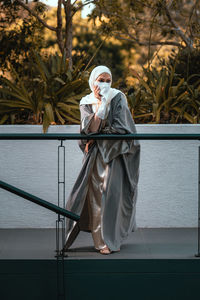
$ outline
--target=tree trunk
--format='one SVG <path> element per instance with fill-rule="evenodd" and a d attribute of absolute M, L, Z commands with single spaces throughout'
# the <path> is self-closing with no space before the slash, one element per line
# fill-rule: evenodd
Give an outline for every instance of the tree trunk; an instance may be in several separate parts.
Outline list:
<path fill-rule="evenodd" d="M 62 30 L 62 14 L 61 16 L 62 10 L 62 0 L 58 0 L 57 13 L 57 26 L 56 30 L 57 40 L 61 53 L 63 54 L 64 50 L 64 46 Z"/>
<path fill-rule="evenodd" d="M 72 40 L 73 36 L 72 23 L 72 9 L 71 0 L 67 0 L 67 2 L 65 2 L 65 7 L 64 5 L 65 11 L 65 18 L 66 22 L 65 27 L 65 38 L 64 51 L 66 51 L 66 56 L 69 60 L 69 66 L 71 69 L 73 65 L 72 58 Z"/>
<path fill-rule="evenodd" d="M 58 0 L 57 13 L 57 27 L 53 27 L 48 24 L 41 18 L 37 12 L 33 10 L 30 6 L 26 4 L 21 0 L 16 0 L 20 6 L 24 8 L 26 10 L 40 22 L 45 27 L 52 31 L 56 32 L 58 46 L 62 54 L 66 53 L 66 56 L 69 60 L 69 66 L 71 69 L 73 64 L 72 59 L 72 34 L 73 36 L 72 26 L 73 10 L 72 12 L 73 5 L 71 4 L 71 0 Z M 66 22 L 64 32 L 65 30 L 64 38 L 63 35 L 63 31 L 62 12 L 62 5 L 63 3 L 65 14 L 65 20 Z"/>

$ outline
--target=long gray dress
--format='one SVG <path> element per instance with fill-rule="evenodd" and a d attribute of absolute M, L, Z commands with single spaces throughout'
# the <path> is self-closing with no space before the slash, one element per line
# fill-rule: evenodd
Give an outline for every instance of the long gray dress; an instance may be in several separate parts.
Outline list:
<path fill-rule="evenodd" d="M 115 141 L 109 140 L 99 140 L 94 142 L 90 147 L 88 153 L 84 152 L 87 141 L 80 141 L 80 146 L 84 154 L 84 160 L 82 168 L 77 179 L 67 202 L 67 209 L 81 216 L 80 221 L 77 223 L 71 220 L 67 219 L 66 224 L 66 243 L 64 249 L 65 251 L 70 247 L 80 230 L 92 232 L 95 248 L 100 249 L 107 245 L 113 251 L 118 251 L 122 242 L 128 235 L 132 231 L 136 229 L 135 215 L 136 211 L 137 187 L 139 174 L 140 146 L 138 140 L 119 140 Z M 100 133 L 114 133 L 118 134 L 135 133 L 136 131 L 135 125 L 127 105 L 126 100 L 122 93 L 118 93 L 110 102 L 110 107 L 107 119 L 102 121 L 98 131 Z M 80 105 L 81 115 L 81 133 L 86 134 L 90 134 L 89 127 L 94 116 L 92 105 Z"/>

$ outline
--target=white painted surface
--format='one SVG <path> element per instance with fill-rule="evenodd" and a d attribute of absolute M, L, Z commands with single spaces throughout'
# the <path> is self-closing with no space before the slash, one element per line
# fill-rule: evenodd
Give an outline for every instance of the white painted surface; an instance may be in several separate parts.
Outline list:
<path fill-rule="evenodd" d="M 140 141 L 141 145 L 141 157 L 140 174 L 137 209 L 137 223 L 138 227 L 193 227 L 197 226 L 198 185 L 198 141 L 153 141 Z M 58 141 L 2 141 L 0 143 L 0 179 L 6 182 L 53 203 L 57 204 L 57 151 Z M 0 228 L 42 228 L 55 227 L 56 216 L 54 213 L 0 189 Z M 65 141 L 66 151 L 66 199 L 75 181 L 81 167 L 82 161 L 82 154 L 78 146 L 77 141 Z M 198 133 L 200 129 L 200 125 L 142 125 L 137 125 L 137 133 Z M 0 126 L 0 133 L 38 133 L 42 132 L 42 126 L 20 126 L 8 126 Z M 72 125 L 70 126 L 51 126 L 49 133 L 72 133 L 79 132 L 79 126 Z"/>

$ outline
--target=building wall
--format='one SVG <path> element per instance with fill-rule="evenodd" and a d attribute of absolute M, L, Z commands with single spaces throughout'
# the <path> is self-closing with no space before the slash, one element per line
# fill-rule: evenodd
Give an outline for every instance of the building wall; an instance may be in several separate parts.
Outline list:
<path fill-rule="evenodd" d="M 169 141 L 141 140 L 141 153 L 140 176 L 138 192 L 137 213 L 137 223 L 138 227 L 193 227 L 197 226 L 198 193 L 198 147 L 200 144 L 198 141 L 179 141 L 173 140 Z M 46 200 L 57 204 L 57 172 L 58 168 L 57 157 L 57 152 L 60 141 L 8 141 L 0 140 L 0 180 L 4 181 Z M 0 228 L 42 228 L 55 227 L 56 214 L 1 189 L 0 190 Z M 64 144 L 66 148 L 66 200 L 75 181 L 81 167 L 82 161 L 82 154 L 78 146 L 77 141 L 65 141 Z M 137 133 L 199 133 L 200 125 L 142 125 L 137 125 Z M 0 125 L 0 133 L 42 133 L 42 126 L 28 125 L 7 126 Z M 79 132 L 79 126 L 75 125 L 67 126 L 51 126 L 48 133 L 75 133 Z"/>

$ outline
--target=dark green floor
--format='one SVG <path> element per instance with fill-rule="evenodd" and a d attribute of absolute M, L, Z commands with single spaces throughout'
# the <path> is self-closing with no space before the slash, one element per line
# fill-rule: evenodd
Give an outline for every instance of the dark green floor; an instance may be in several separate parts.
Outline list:
<path fill-rule="evenodd" d="M 197 251 L 197 229 L 183 228 L 185 229 L 139 229 L 128 238 L 122 246 L 121 251 L 105 257 L 94 250 L 90 234 L 81 233 L 64 261 L 62 274 L 62 262 L 59 266 L 60 273 L 57 282 L 57 264 L 54 257 L 55 241 L 55 230 L 30 229 L 22 230 L 0 230 L 0 300 L 53 300 L 57 299 L 61 300 L 103 300 L 123 299 L 150 300 L 187 300 L 200 299 L 199 291 L 200 283 L 200 259 L 193 256 Z"/>

